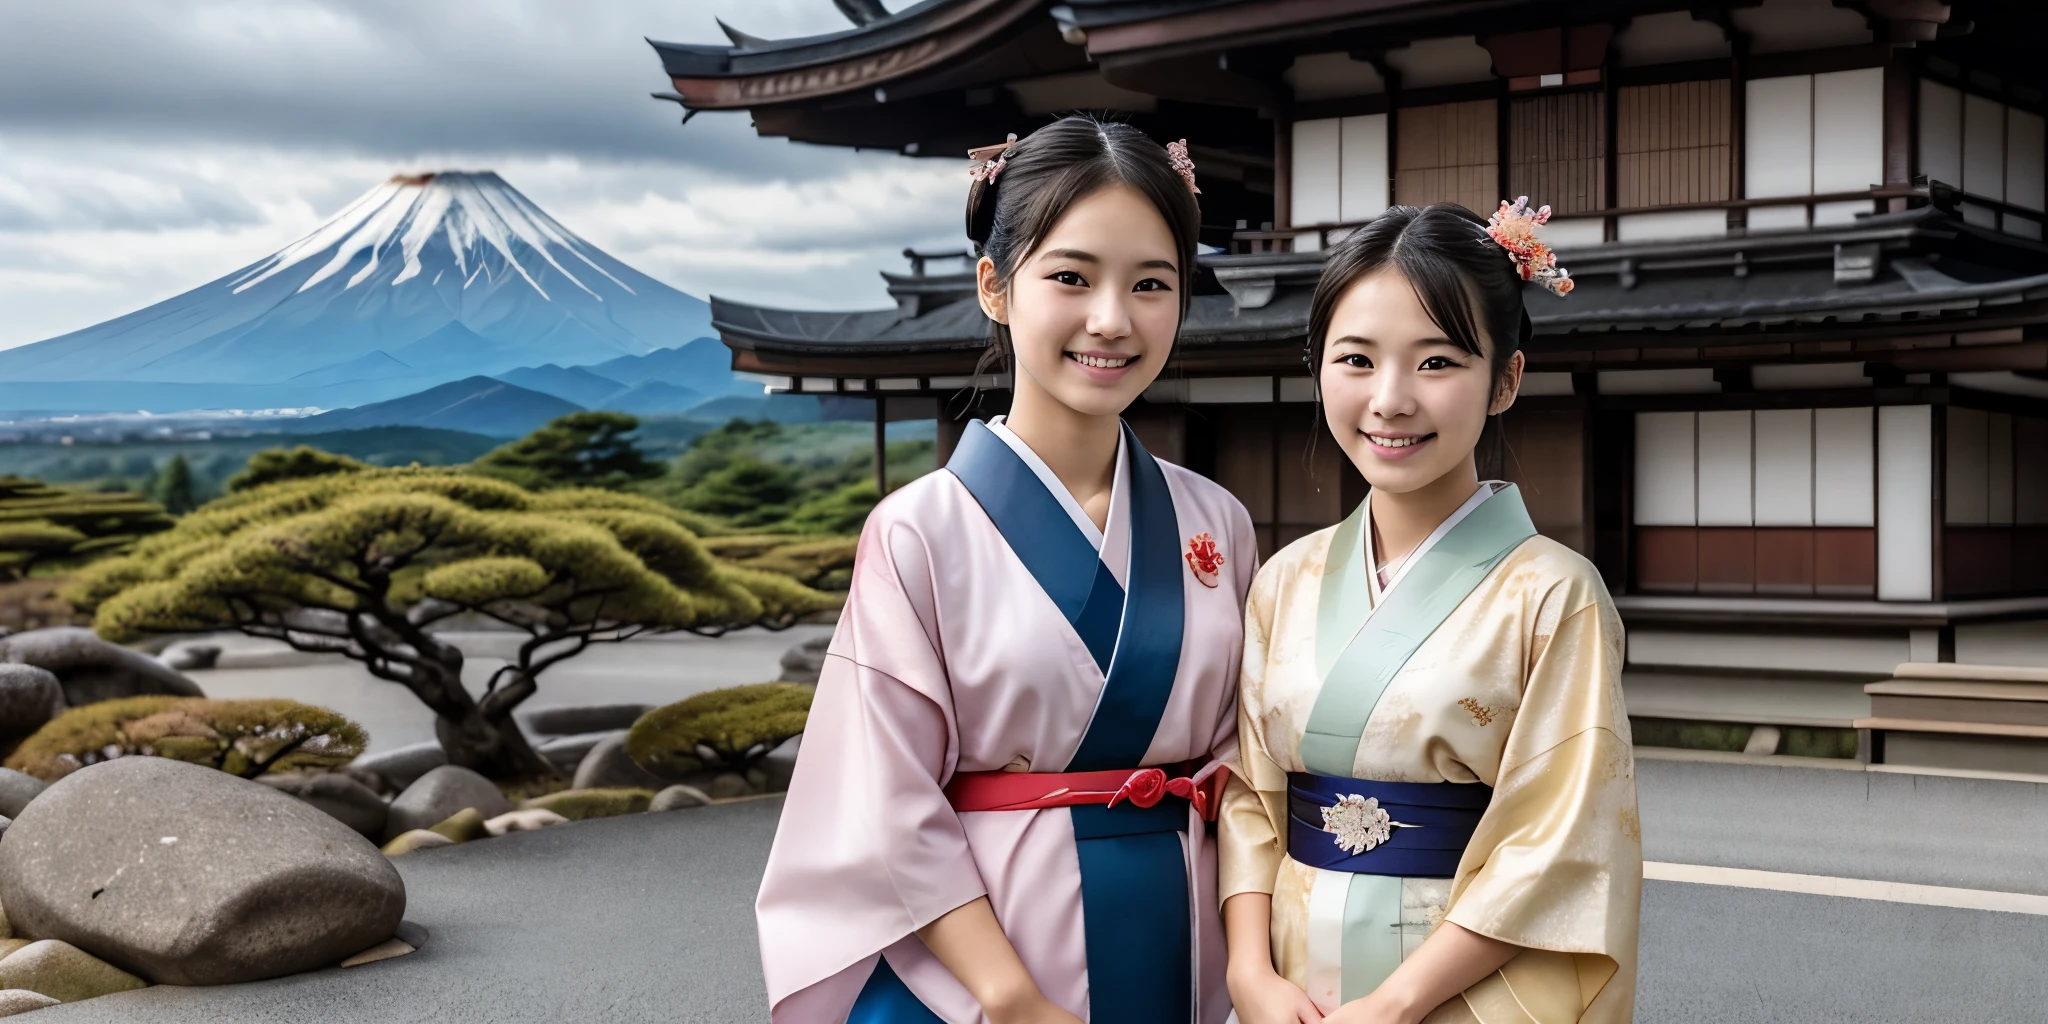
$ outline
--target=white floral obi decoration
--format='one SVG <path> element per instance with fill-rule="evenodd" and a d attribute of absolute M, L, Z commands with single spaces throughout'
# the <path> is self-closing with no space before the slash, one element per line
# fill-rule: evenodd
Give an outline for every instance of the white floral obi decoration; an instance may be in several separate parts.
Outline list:
<path fill-rule="evenodd" d="M 1380 806 L 1377 798 L 1365 797 L 1355 794 L 1339 795 L 1335 805 L 1321 808 L 1323 823 L 1322 830 L 1334 835 L 1336 845 L 1347 853 L 1355 855 L 1365 853 L 1388 841 L 1394 828 L 1420 827 L 1392 820 L 1388 812 Z"/>

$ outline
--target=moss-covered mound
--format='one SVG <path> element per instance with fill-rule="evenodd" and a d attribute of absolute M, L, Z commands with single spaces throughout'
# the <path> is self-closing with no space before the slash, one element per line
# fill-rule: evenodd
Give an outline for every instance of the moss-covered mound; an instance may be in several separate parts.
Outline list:
<path fill-rule="evenodd" d="M 639 788 L 588 788 L 567 790 L 528 800 L 521 806 L 552 811 L 571 821 L 576 821 L 646 812 L 655 795 L 653 791 Z"/>
<path fill-rule="evenodd" d="M 361 726 L 330 710 L 285 699 L 227 700 L 155 695 L 106 701 L 71 709 L 50 721 L 21 744 L 6 761 L 4 766 L 52 781 L 85 766 L 124 755 L 160 756 L 209 766 L 246 778 L 272 771 L 320 771 L 346 764 L 364 751 L 368 736 Z"/>
<path fill-rule="evenodd" d="M 705 547 L 715 555 L 742 567 L 786 576 L 812 588 L 845 590 L 844 582 L 835 588 L 829 585 L 836 580 L 849 578 L 857 547 L 858 537 L 811 537 L 781 533 L 702 538 Z"/>
<path fill-rule="evenodd" d="M 708 768 L 742 772 L 763 755 L 804 730 L 814 690 L 812 686 L 794 683 L 762 683 L 711 691 L 649 711 L 633 724 L 627 739 L 627 751 L 632 760 L 651 773 L 664 778 L 681 779 Z"/>

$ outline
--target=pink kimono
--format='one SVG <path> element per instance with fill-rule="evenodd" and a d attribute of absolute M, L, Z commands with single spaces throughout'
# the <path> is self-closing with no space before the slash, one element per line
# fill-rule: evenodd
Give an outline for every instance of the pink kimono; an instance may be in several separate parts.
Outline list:
<path fill-rule="evenodd" d="M 937 1020 L 970 1024 L 986 1021 L 975 1000 L 914 932 L 984 894 L 1044 995 L 1084 1020 L 1222 1022 L 1229 1012 L 1215 881 L 1214 842 L 1192 801 L 1151 793 L 1147 803 L 1008 810 L 955 810 L 965 772 L 1124 773 L 1147 765 L 1195 778 L 1236 754 L 1235 682 L 1242 646 L 1242 605 L 1258 556 L 1245 509 L 1218 484 L 1150 456 L 1126 427 L 1106 529 L 1098 532 L 1044 464 L 998 422 L 970 425 L 949 465 L 891 494 L 866 521 L 847 607 L 832 642 L 757 904 L 762 957 L 775 1024 Z"/>

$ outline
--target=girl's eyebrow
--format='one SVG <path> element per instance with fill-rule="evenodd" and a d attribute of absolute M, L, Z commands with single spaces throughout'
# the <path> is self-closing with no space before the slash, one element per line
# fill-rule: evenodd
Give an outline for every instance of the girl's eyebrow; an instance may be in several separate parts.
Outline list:
<path fill-rule="evenodd" d="M 1040 259 L 1069 260 L 1092 263 L 1100 263 L 1099 259 L 1094 255 L 1084 251 L 1075 249 L 1055 249 L 1042 252 Z"/>
<path fill-rule="evenodd" d="M 1162 269 L 1177 273 L 1177 267 L 1172 261 L 1163 259 L 1156 259 L 1143 262 L 1138 265 L 1142 268 L 1153 269 Z"/>

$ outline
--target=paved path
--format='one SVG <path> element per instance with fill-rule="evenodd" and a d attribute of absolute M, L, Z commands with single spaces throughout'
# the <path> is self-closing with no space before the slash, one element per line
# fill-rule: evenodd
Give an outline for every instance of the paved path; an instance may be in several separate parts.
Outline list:
<path fill-rule="evenodd" d="M 444 1021 L 757 1022 L 766 1019 L 749 905 L 781 802 L 773 800 L 577 824 L 400 858 L 411 901 L 408 916 L 434 933 L 426 950 L 393 962 L 215 989 L 157 988 L 41 1011 L 52 1024 L 154 1022 Z M 1646 1024 L 1797 1024 L 2041 1020 L 2048 997 L 2048 916 L 1824 896 L 1739 886 L 1651 880 L 1645 888 L 1637 1020 Z M 1643 761 L 1640 778 L 1646 853 L 1652 861 L 1990 890 L 2048 895 L 2048 790 L 2032 784 L 1785 768 Z"/>

